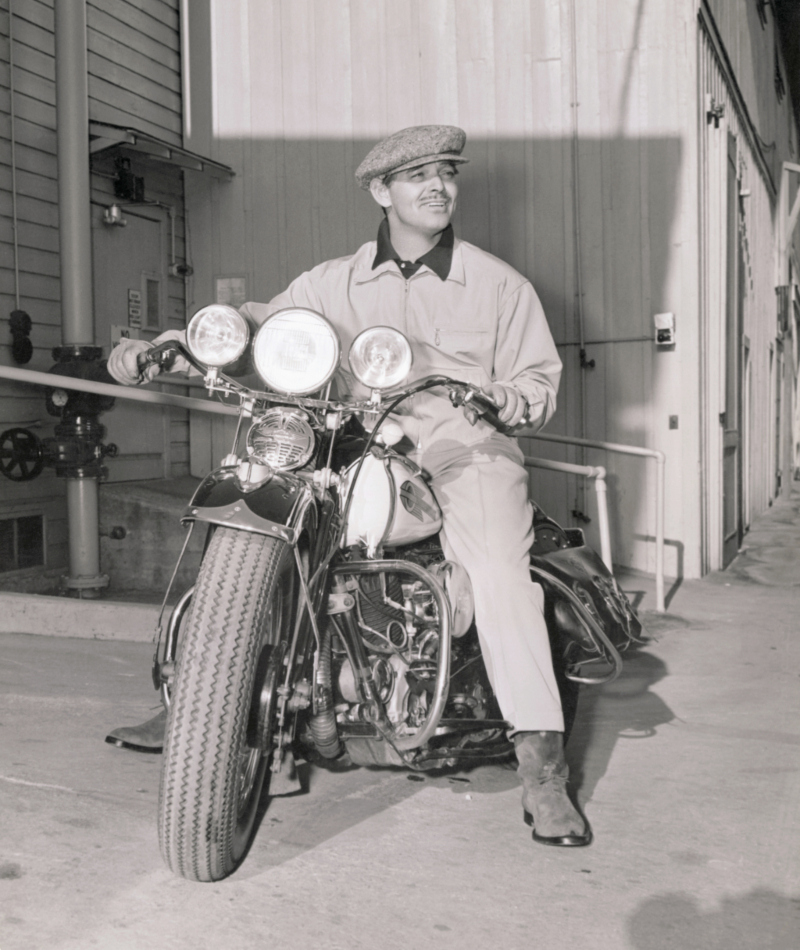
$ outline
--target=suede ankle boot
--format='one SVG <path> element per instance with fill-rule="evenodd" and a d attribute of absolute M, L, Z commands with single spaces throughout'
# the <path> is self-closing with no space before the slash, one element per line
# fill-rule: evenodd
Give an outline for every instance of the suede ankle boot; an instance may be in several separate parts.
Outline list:
<path fill-rule="evenodd" d="M 162 708 L 153 718 L 139 725 L 130 727 L 119 727 L 111 731 L 106 737 L 105 741 L 123 748 L 147 752 L 160 752 L 163 748 L 167 716 L 167 710 Z"/>
<path fill-rule="evenodd" d="M 564 755 L 563 734 L 559 732 L 545 731 L 517 733 L 513 738 L 518 762 L 518 772 L 523 785 L 523 808 L 532 819 L 534 840 L 543 844 L 566 847 L 584 846 L 591 843 L 592 833 L 588 823 L 581 816 L 570 800 L 566 788 L 569 772 Z"/>

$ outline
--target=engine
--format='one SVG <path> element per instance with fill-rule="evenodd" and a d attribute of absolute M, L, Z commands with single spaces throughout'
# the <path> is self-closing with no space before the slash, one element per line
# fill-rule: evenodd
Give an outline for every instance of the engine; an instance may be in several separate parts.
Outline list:
<path fill-rule="evenodd" d="M 440 623 L 437 602 L 428 585 L 413 574 L 387 573 L 362 574 L 348 578 L 346 586 L 354 601 L 353 614 L 365 651 L 375 686 L 387 717 L 399 735 L 413 733 L 425 720 L 434 688 L 438 666 Z M 450 691 L 442 720 L 442 731 L 447 731 L 446 720 L 483 719 L 487 717 L 492 698 L 474 625 L 471 585 L 460 565 L 442 559 L 441 548 L 433 543 L 404 552 L 406 557 L 430 571 L 443 586 L 451 609 L 452 631 Z M 349 654 L 340 629 L 333 639 L 333 677 L 336 718 L 346 734 L 347 724 L 368 721 L 372 711 L 362 702 L 353 668 L 353 659 Z"/>

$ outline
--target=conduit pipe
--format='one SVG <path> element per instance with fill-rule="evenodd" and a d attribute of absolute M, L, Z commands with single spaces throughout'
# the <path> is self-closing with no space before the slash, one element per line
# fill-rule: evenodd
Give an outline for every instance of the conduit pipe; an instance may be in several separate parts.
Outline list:
<path fill-rule="evenodd" d="M 571 444 L 600 449 L 615 453 L 652 458 L 656 461 L 657 470 L 656 501 L 656 612 L 665 613 L 664 552 L 665 538 L 665 471 L 666 457 L 663 452 L 630 445 L 578 438 L 538 432 L 527 432 L 523 430 L 518 434 L 522 437 L 565 444 Z M 564 465 L 568 463 L 558 463 Z"/>
<path fill-rule="evenodd" d="M 601 551 L 601 557 L 609 572 L 613 574 L 613 564 L 610 539 L 610 530 L 607 503 L 606 469 L 602 466 L 586 466 L 532 457 L 526 457 L 524 461 L 526 466 L 581 475 L 594 480 L 597 499 L 598 517 L 598 526 L 600 535 Z"/>
<path fill-rule="evenodd" d="M 586 358 L 585 317 L 583 302 L 582 261 L 582 240 L 580 186 L 580 159 L 578 77 L 578 46 L 576 0 L 570 0 L 570 30 L 572 47 L 570 61 L 570 76 L 572 140 L 571 156 L 572 160 L 573 220 L 575 283 L 575 307 L 579 340 L 579 376 L 580 432 L 581 438 L 585 438 L 587 430 L 586 395 L 587 386 L 586 375 L 590 365 Z M 575 507 L 584 507 L 582 503 Z"/>
<path fill-rule="evenodd" d="M 91 228 L 86 10 L 85 0 L 55 0 L 55 42 L 60 258 L 61 268 L 62 341 L 65 346 L 94 345 L 91 243 Z"/>

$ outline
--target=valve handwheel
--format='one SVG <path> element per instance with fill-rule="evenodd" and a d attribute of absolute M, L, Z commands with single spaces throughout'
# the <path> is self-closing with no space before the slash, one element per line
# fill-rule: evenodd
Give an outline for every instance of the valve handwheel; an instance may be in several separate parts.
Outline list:
<path fill-rule="evenodd" d="M 34 479 L 42 472 L 44 465 L 44 454 L 41 441 L 35 434 L 24 428 L 12 428 L 0 434 L 0 473 L 12 481 L 22 482 Z"/>

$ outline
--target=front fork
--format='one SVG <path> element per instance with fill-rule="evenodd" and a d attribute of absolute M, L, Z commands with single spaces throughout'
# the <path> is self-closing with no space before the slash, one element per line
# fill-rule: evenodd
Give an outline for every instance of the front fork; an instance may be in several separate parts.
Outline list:
<path fill-rule="evenodd" d="M 178 633 L 181 622 L 190 604 L 194 589 L 193 585 L 182 596 L 171 612 L 166 633 L 163 658 L 159 659 L 157 651 L 153 669 L 154 684 L 160 691 L 163 704 L 168 710 L 171 704 L 171 691 L 174 680 L 177 651 Z"/>

